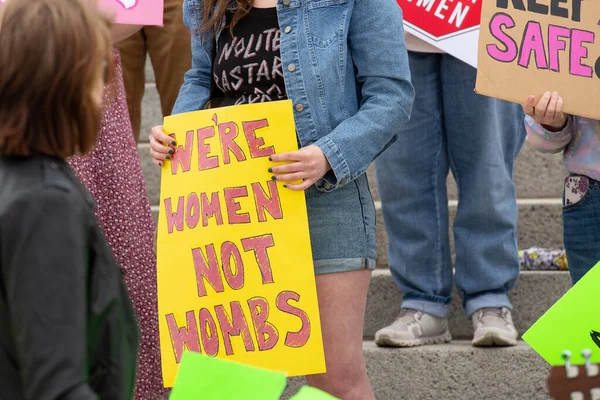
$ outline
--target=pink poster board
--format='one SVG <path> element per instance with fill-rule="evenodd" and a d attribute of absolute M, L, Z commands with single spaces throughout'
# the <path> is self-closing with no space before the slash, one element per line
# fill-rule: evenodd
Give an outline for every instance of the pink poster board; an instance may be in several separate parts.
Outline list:
<path fill-rule="evenodd" d="M 116 23 L 124 24 L 143 25 L 154 25 L 163 26 L 163 0 L 98 0 L 101 7 L 109 11 L 114 13 Z"/>
<path fill-rule="evenodd" d="M 114 16 L 115 22 L 120 24 L 147 25 L 163 26 L 163 0 L 97 0 L 102 8 L 106 10 Z M 1 4 L 10 0 L 0 0 Z"/>

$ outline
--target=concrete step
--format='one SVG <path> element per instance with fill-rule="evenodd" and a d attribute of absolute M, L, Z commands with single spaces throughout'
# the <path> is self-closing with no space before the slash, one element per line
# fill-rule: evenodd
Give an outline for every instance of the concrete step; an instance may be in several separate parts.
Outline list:
<path fill-rule="evenodd" d="M 561 249 L 564 247 L 563 238 L 563 230 L 561 217 L 562 209 L 562 202 L 560 198 L 557 199 L 521 199 L 517 200 L 519 210 L 519 214 L 517 230 L 518 238 L 518 245 L 520 249 L 526 249 L 532 247 L 539 247 L 553 249 Z M 380 202 L 376 202 L 377 216 L 377 225 L 376 229 L 378 248 L 378 254 L 377 263 L 379 267 L 388 265 L 388 235 L 386 231 L 382 214 Z M 457 201 L 449 200 L 450 228 L 455 220 L 457 208 Z M 450 238 L 452 255 L 454 256 L 454 239 L 451 231 Z"/>
<path fill-rule="evenodd" d="M 449 344 L 429 346 L 409 349 L 400 349 L 378 348 L 372 341 L 363 342 L 363 348 L 370 380 L 377 400 L 542 400 L 547 398 L 546 383 L 549 367 L 529 346 L 521 341 L 516 347 L 504 348 L 475 349 L 467 341 L 455 341 Z M 291 378 L 283 399 L 289 399 L 306 381 L 302 378 Z"/>
<path fill-rule="evenodd" d="M 562 191 L 562 178 L 565 174 L 561 156 L 537 153 L 525 144 L 517 160 L 515 170 L 515 180 L 517 188 L 517 198 L 560 198 Z M 151 127 L 161 123 L 162 119 L 159 97 L 154 84 L 150 83 L 146 85 L 146 93 L 143 100 L 141 140 L 142 144 L 147 142 Z M 448 195 L 450 199 L 457 199 L 456 185 L 450 173 L 448 180 Z M 372 192 L 376 200 L 379 199 L 377 187 L 375 179 L 371 179 Z M 374 177 L 374 169 L 372 168 L 368 173 Z"/>
<path fill-rule="evenodd" d="M 570 289 L 571 281 L 568 272 L 560 271 L 521 271 L 516 287 L 508 294 L 513 305 L 513 320 L 518 331 L 521 335 L 534 324 L 544 313 Z M 401 294 L 394 282 L 389 270 L 378 270 L 373 273 L 369 290 L 364 331 L 364 338 L 373 338 L 377 330 L 392 323 L 399 314 L 401 302 Z M 457 339 L 471 339 L 473 334 L 472 324 L 464 314 L 460 298 L 455 290 L 450 308 L 449 321 L 449 328 L 453 337 Z"/>

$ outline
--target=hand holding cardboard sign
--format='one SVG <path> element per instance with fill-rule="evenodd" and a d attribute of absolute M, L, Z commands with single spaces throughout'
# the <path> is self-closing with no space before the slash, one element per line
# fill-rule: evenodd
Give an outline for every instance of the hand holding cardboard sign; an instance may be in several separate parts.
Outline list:
<path fill-rule="evenodd" d="M 568 117 L 567 115 L 563 113 L 563 98 L 557 93 L 545 92 L 536 105 L 534 105 L 535 100 L 534 96 L 529 96 L 525 103 L 523 105 L 524 112 L 531 117 L 538 123 L 554 131 L 560 131 L 565 127 Z"/>

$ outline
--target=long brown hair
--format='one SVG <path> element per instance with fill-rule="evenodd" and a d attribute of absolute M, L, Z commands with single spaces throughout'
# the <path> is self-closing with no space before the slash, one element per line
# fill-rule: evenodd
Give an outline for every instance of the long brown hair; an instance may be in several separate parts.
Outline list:
<path fill-rule="evenodd" d="M 111 47 L 111 21 L 86 0 L 9 0 L 0 6 L 0 155 L 13 155 L 24 156 L 43 154 L 66 158 L 75 154 L 89 152 L 95 143 L 101 122 L 102 111 L 91 93 L 104 64 L 107 82 L 111 80 L 114 70 Z"/>
<path fill-rule="evenodd" d="M 202 9 L 197 11 L 201 13 L 201 22 L 199 26 L 200 33 L 210 33 L 213 37 L 221 28 L 222 22 L 226 15 L 232 0 L 202 0 Z M 234 26 L 238 23 L 240 19 L 249 14 L 252 7 L 252 0 L 237 0 L 237 6 L 233 13 L 231 22 L 224 27 L 233 30 Z"/>

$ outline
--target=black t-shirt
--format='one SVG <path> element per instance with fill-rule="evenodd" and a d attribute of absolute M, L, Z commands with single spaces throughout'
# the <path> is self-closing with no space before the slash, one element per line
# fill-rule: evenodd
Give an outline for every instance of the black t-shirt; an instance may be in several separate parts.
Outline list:
<path fill-rule="evenodd" d="M 232 35 L 229 29 L 223 30 L 218 41 L 216 54 L 213 65 L 213 81 L 215 85 L 213 96 L 213 106 L 225 106 L 283 100 L 287 98 L 280 55 L 280 32 L 276 8 L 252 8 L 249 14 L 241 19 L 235 26 Z M 233 14 L 229 13 L 227 17 L 229 22 Z"/>

